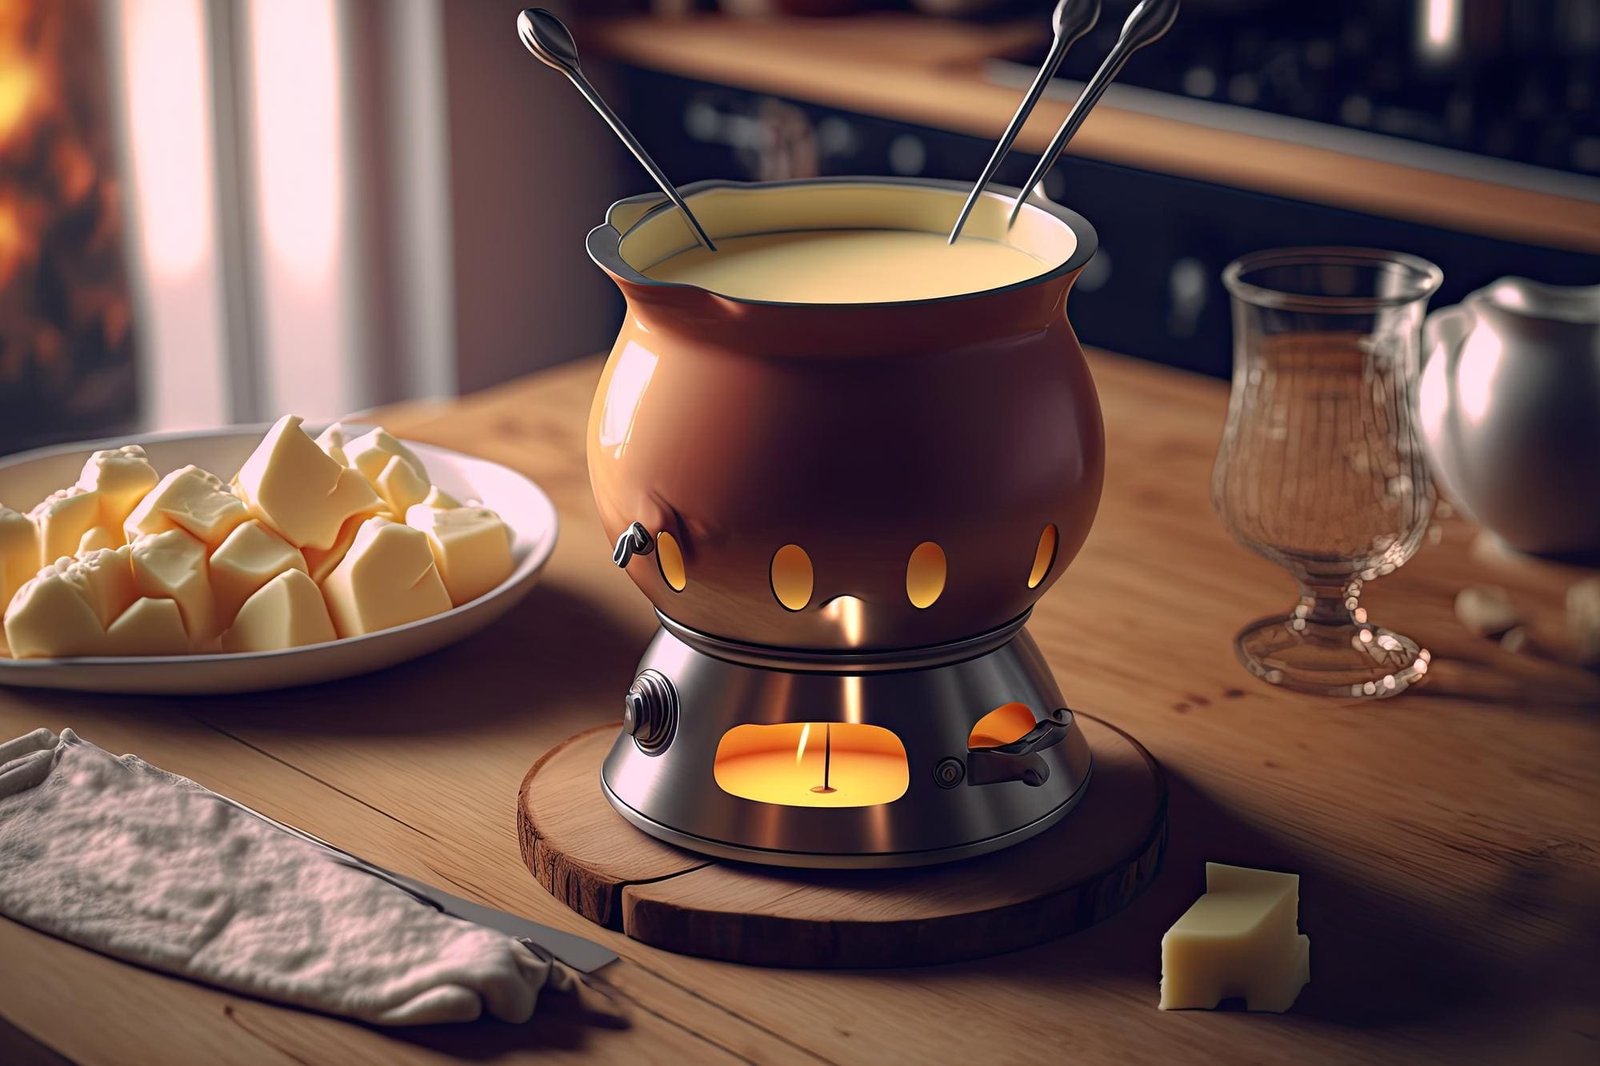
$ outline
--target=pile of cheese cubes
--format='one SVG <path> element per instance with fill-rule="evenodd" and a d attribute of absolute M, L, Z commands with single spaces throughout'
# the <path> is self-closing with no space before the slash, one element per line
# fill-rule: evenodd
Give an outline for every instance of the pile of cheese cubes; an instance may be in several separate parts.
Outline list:
<path fill-rule="evenodd" d="M 492 590 L 512 572 L 511 533 L 493 510 L 462 505 L 434 486 L 418 456 L 380 427 L 348 441 L 337 423 L 313 441 L 293 415 L 274 425 L 229 484 L 193 465 L 159 476 L 138 445 L 93 453 L 76 484 L 56 492 L 24 514 L 0 505 L 0 654 L 20 658 L 271 651 L 366 634 L 443 612 Z"/>

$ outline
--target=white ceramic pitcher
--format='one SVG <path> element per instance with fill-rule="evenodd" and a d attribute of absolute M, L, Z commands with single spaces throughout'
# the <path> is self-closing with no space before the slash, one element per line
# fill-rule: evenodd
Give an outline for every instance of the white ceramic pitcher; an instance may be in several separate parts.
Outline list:
<path fill-rule="evenodd" d="M 1419 409 L 1421 426 L 1436 477 L 1446 495 L 1472 519 L 1518 550 L 1544 556 L 1600 556 L 1600 286 L 1560 287 L 1507 276 L 1469 295 L 1461 304 L 1434 312 L 1426 321 Z"/>

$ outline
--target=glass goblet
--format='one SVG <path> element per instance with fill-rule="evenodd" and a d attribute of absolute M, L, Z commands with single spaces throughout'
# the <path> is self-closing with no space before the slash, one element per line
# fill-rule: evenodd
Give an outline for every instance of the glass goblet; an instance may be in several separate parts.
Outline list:
<path fill-rule="evenodd" d="M 1269 683 L 1305 692 L 1352 697 L 1382 697 L 1398 693 L 1426 673 L 1430 655 L 1410 638 L 1370 623 L 1358 601 L 1363 582 L 1394 571 L 1413 555 L 1425 531 L 1435 499 L 1414 416 L 1424 309 L 1443 278 L 1438 267 L 1414 256 L 1368 249 L 1302 248 L 1257 252 L 1230 263 L 1222 277 L 1232 297 L 1235 363 L 1227 422 L 1212 478 L 1212 504 L 1235 540 L 1287 570 L 1301 585 L 1300 601 L 1290 613 L 1261 619 L 1241 629 L 1235 641 L 1238 658 L 1251 673 Z"/>

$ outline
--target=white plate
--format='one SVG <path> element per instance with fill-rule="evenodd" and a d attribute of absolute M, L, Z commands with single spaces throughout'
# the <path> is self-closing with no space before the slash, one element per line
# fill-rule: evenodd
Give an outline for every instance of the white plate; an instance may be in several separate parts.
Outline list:
<path fill-rule="evenodd" d="M 460 499 L 477 499 L 498 513 L 512 530 L 514 572 L 494 590 L 441 614 L 372 634 L 275 652 L 145 657 L 90 657 L 67 659 L 0 659 L 0 684 L 134 694 L 239 693 L 308 684 L 374 671 L 443 648 L 491 624 L 527 594 L 553 551 L 558 529 L 557 514 L 548 496 L 530 480 L 504 466 L 427 444 L 407 441 L 441 489 Z M 148 434 L 41 449 L 0 460 L 0 502 L 24 511 L 54 490 L 74 483 L 91 451 L 133 443 L 144 445 L 155 468 L 163 475 L 190 462 L 228 480 L 270 427 L 258 424 L 215 431 Z M 363 428 L 346 422 L 353 432 Z"/>

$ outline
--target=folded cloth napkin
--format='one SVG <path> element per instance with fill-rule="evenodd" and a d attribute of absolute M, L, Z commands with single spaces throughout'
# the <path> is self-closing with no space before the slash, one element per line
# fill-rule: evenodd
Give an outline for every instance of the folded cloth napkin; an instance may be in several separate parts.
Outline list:
<path fill-rule="evenodd" d="M 543 988 L 571 989 L 572 973 L 497 933 L 441 914 L 377 878 L 339 864 L 321 851 L 230 805 L 193 782 L 157 769 L 129 754 L 118 758 L 65 730 L 59 737 L 43 729 L 0 745 L 0 914 L 101 953 L 245 994 L 380 1024 L 408 1025 L 475 1020 L 485 1011 L 505 1021 L 527 1021 Z"/>

